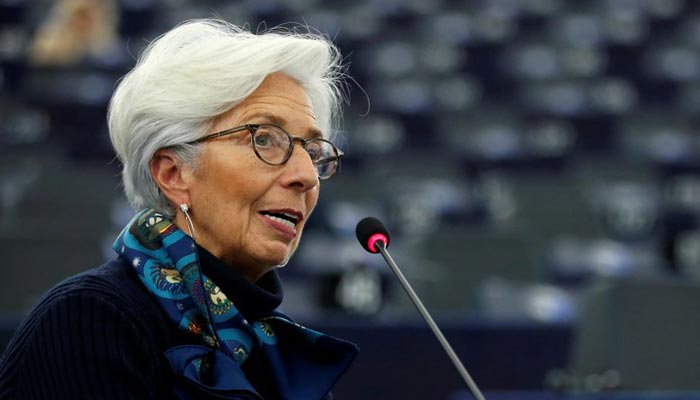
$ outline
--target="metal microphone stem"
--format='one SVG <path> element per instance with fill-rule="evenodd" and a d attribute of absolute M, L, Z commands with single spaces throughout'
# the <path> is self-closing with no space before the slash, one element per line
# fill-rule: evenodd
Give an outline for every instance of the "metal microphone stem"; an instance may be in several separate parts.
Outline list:
<path fill-rule="evenodd" d="M 455 352 L 423 304 L 390 255 L 387 251 L 383 242 L 377 241 L 375 245 L 400 282 L 406 292 L 425 320 L 449 357 L 474 396 L 478 400 L 486 400 Z"/>

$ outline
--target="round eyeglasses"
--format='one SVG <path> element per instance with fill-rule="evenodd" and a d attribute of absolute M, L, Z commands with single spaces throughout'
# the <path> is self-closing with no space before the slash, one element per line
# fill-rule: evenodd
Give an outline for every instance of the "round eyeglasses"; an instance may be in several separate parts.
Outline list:
<path fill-rule="evenodd" d="M 239 132 L 246 131 L 250 132 L 251 142 L 254 152 L 260 160 L 269 165 L 282 165 L 288 161 L 294 151 L 294 142 L 299 142 L 304 149 L 309 155 L 313 164 L 316 168 L 319 179 L 327 179 L 333 176 L 340 168 L 340 160 L 344 153 L 328 140 L 320 138 L 307 139 L 291 135 L 279 126 L 268 124 L 247 124 L 207 135 L 199 139 L 186 143 L 195 144 Z"/>

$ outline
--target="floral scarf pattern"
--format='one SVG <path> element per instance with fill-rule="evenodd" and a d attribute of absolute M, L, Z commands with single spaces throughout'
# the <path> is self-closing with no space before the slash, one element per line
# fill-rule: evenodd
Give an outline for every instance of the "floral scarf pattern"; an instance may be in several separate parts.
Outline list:
<path fill-rule="evenodd" d="M 255 350 L 264 355 L 280 399 L 320 399 L 351 363 L 358 350 L 351 343 L 327 336 L 292 322 L 287 316 L 276 311 L 256 321 L 247 321 L 215 283 L 202 274 L 195 242 L 165 216 L 151 209 L 146 209 L 137 214 L 119 235 L 112 248 L 133 267 L 144 286 L 153 294 L 169 318 L 182 329 L 198 337 L 203 346 L 179 346 L 167 351 L 166 355 L 174 370 L 202 387 L 205 392 L 222 396 L 245 393 L 252 398 L 261 398 L 240 371 L 240 367 Z M 335 359 L 329 360 L 327 355 L 319 357 L 313 353 L 321 351 L 335 355 Z M 278 347 L 278 333 L 286 333 L 287 339 Z M 300 367 L 307 371 L 297 371 Z"/>

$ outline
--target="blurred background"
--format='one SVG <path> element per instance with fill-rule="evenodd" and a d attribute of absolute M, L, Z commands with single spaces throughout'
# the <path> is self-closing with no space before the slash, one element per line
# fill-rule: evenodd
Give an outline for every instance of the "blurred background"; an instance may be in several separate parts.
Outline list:
<path fill-rule="evenodd" d="M 301 322 L 358 343 L 363 352 L 335 391 L 336 399 L 470 399 L 465 386 L 381 258 L 364 253 L 354 238 L 355 223 L 368 214 L 382 218 L 393 233 L 391 251 L 482 389 L 493 399 L 625 398 L 676 399 L 700 398 L 700 39 L 700 2 L 677 0 L 352 0 L 57 0 L 0 0 L 0 250 L 3 260 L 0 300 L 0 351 L 18 323 L 44 291 L 62 279 L 113 257 L 110 245 L 132 213 L 119 188 L 119 167 L 106 134 L 105 111 L 116 81 L 131 68 L 140 50 L 151 40 L 185 19 L 217 16 L 259 30 L 289 22 L 307 24 L 334 39 L 349 63 L 351 98 L 337 143 L 346 153 L 341 173 L 323 184 L 322 197 L 295 258 L 281 271 L 285 284 L 284 310 Z"/>

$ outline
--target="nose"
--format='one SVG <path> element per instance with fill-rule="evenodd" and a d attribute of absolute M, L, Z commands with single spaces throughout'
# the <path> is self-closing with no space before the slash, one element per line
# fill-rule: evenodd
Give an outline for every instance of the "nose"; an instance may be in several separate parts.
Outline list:
<path fill-rule="evenodd" d="M 284 171 L 282 182 L 285 187 L 295 188 L 301 192 L 305 192 L 314 188 L 319 184 L 319 180 L 316 168 L 313 163 L 309 155 L 303 147 L 301 143 L 295 143 L 293 151 L 288 161 L 283 165 Z"/>

